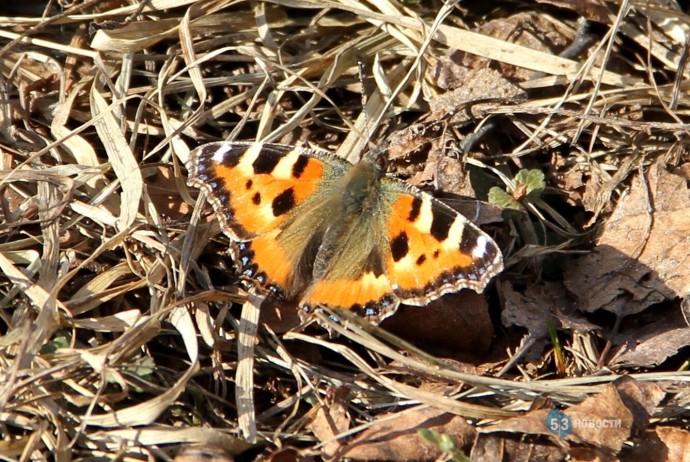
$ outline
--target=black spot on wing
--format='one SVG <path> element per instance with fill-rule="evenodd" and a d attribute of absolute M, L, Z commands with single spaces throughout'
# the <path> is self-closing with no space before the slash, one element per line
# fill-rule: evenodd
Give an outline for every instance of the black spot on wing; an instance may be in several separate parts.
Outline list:
<path fill-rule="evenodd" d="M 289 187 L 280 194 L 276 196 L 272 203 L 272 207 L 273 215 L 277 217 L 289 212 L 294 208 L 296 204 L 295 200 L 294 189 Z"/>
<path fill-rule="evenodd" d="M 261 203 L 261 196 L 259 192 L 257 192 L 253 195 L 252 200 L 252 202 L 256 205 L 260 205 Z"/>
<path fill-rule="evenodd" d="M 294 178 L 299 179 L 303 173 L 309 162 L 309 158 L 303 155 L 299 155 L 297 161 L 293 165 L 292 170 L 292 174 Z"/>
<path fill-rule="evenodd" d="M 394 261 L 398 262 L 408 254 L 409 250 L 408 235 L 404 232 L 402 232 L 392 240 L 390 245 L 391 249 L 391 253 Z"/>
<path fill-rule="evenodd" d="M 421 206 L 423 202 L 421 198 L 415 196 L 413 200 L 409 215 L 407 219 L 410 222 L 415 222 L 418 217 L 420 213 Z"/>
<path fill-rule="evenodd" d="M 416 265 L 419 266 L 423 265 L 427 258 L 425 254 L 421 254 L 417 259 L 416 261 Z"/>
<path fill-rule="evenodd" d="M 433 209 L 433 213 L 432 222 L 430 229 L 430 233 L 437 241 L 442 242 L 448 238 L 450 228 L 454 221 L 455 217 L 448 213 L 443 213 L 443 211 L 438 209 Z"/>
<path fill-rule="evenodd" d="M 459 241 L 459 249 L 462 253 L 467 254 L 472 254 L 472 252 L 476 246 L 478 241 L 479 235 L 476 231 L 466 226 L 463 229 L 462 235 Z"/>
<path fill-rule="evenodd" d="M 248 179 L 245 184 L 245 187 L 247 190 L 251 190 L 253 185 L 253 181 L 252 179 Z"/>
<path fill-rule="evenodd" d="M 252 166 L 255 174 L 268 174 L 272 172 L 283 156 L 279 155 L 272 152 L 261 151 L 253 163 Z"/>
<path fill-rule="evenodd" d="M 223 158 L 222 164 L 223 166 L 233 168 L 237 166 L 241 160 L 245 150 L 242 150 L 242 152 L 238 152 L 233 149 L 225 154 Z"/>

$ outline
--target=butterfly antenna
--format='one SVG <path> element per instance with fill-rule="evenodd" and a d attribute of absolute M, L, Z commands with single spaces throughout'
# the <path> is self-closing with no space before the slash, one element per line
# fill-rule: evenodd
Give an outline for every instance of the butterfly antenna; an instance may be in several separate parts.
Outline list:
<path fill-rule="evenodd" d="M 360 82 L 361 90 L 360 89 L 361 106 L 364 113 L 364 122 L 365 132 L 363 133 L 365 142 L 365 145 L 370 143 L 373 135 L 373 131 L 370 126 L 366 110 L 367 98 L 367 91 L 365 81 L 365 65 L 362 60 L 358 60 L 358 78 Z"/>

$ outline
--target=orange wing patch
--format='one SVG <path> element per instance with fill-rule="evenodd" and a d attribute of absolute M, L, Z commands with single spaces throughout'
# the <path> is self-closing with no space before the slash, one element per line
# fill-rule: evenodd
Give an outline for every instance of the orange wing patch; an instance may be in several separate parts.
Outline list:
<path fill-rule="evenodd" d="M 275 238 L 278 232 L 276 231 L 247 242 L 241 243 L 234 247 L 235 259 L 240 265 L 243 276 L 256 280 L 263 287 L 280 296 L 288 296 L 285 292 L 285 288 L 289 287 L 293 274 L 293 270 L 290 259 L 283 249 L 275 244 Z"/>
<path fill-rule="evenodd" d="M 349 309 L 359 312 L 366 311 L 383 303 L 392 303 L 392 300 L 385 302 L 392 297 L 393 291 L 390 281 L 385 274 L 376 275 L 372 272 L 365 272 L 358 280 L 320 280 L 315 282 L 301 301 L 300 305 L 305 312 L 315 307 L 327 307 Z"/>
<path fill-rule="evenodd" d="M 318 159 L 306 156 L 298 150 L 289 146 L 273 145 L 266 146 L 254 143 L 212 143 L 198 148 L 192 157 L 190 183 L 205 189 L 210 192 L 210 200 L 220 218 L 224 228 L 235 239 L 249 240 L 267 233 L 281 226 L 294 209 L 317 190 L 324 173 L 324 163 Z"/>
<path fill-rule="evenodd" d="M 388 233 L 390 240 L 390 251 L 385 265 L 396 295 L 404 302 L 417 305 L 422 305 L 446 292 L 456 291 L 466 287 L 476 288 L 483 284 L 496 258 L 497 249 L 492 247 L 493 255 L 487 254 L 489 238 L 460 215 L 438 202 L 430 196 L 420 193 L 419 197 L 402 193 L 397 201 L 393 204 L 388 224 Z"/>
<path fill-rule="evenodd" d="M 284 221 L 288 213 L 316 190 L 318 183 L 314 181 L 297 183 L 293 180 L 280 180 L 269 174 L 254 174 L 247 176 L 241 174 L 245 172 L 219 165 L 215 167 L 216 177 L 222 180 L 230 198 L 229 208 L 234 210 L 234 221 L 248 233 L 254 235 L 262 235 L 280 226 Z M 318 170 L 320 166 L 314 165 L 311 170 Z M 237 207 L 240 202 L 243 206 Z"/>

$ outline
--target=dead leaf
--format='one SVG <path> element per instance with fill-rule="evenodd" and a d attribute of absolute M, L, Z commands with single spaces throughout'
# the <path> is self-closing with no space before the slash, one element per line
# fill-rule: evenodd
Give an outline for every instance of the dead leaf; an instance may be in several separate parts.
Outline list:
<path fill-rule="evenodd" d="M 323 452 L 328 458 L 332 457 L 338 452 L 341 447 L 341 442 L 335 439 L 337 435 L 348 430 L 350 426 L 350 418 L 347 411 L 346 405 L 338 401 L 327 407 L 323 405 L 317 409 L 313 419 L 309 427 L 319 441 L 325 443 L 323 447 Z"/>
<path fill-rule="evenodd" d="M 515 461 L 520 461 L 535 460 L 547 462 L 560 462 L 565 460 L 568 455 L 567 449 L 545 441 L 538 441 L 530 440 L 514 435 L 480 434 L 470 454 L 470 459 L 474 462 Z"/>
<path fill-rule="evenodd" d="M 502 324 L 507 327 L 516 326 L 526 328 L 531 335 L 537 338 L 548 336 L 548 322 L 550 318 L 555 321 L 550 311 L 552 307 L 562 306 L 567 302 L 561 285 L 557 283 L 550 283 L 534 284 L 527 289 L 524 294 L 514 290 L 511 282 L 501 284 L 501 291 L 505 301 L 505 307 L 501 314 Z"/>
<path fill-rule="evenodd" d="M 690 431 L 678 428 L 662 426 L 646 432 L 639 445 L 635 447 L 629 455 L 628 460 L 652 460 L 656 462 L 690 462 L 690 454 L 687 450 L 690 445 Z"/>
<path fill-rule="evenodd" d="M 462 160 L 453 157 L 443 156 L 434 163 L 436 188 L 445 193 L 450 193 L 461 196 L 472 197 L 476 195 L 470 180 L 470 176 L 466 170 L 466 166 Z M 465 215 L 470 217 L 473 215 Z"/>
<path fill-rule="evenodd" d="M 564 284 L 578 297 L 580 310 L 591 312 L 601 308 L 618 314 L 627 315 L 639 312 L 651 305 L 673 297 L 685 295 L 690 289 L 690 273 L 686 270 L 690 263 L 690 241 L 687 236 L 690 228 L 690 197 L 685 179 L 666 170 L 662 162 L 658 162 L 651 166 L 644 178 L 638 175 L 633 179 L 630 192 L 621 198 L 614 212 L 605 224 L 593 252 L 574 261 L 567 267 Z"/>
<path fill-rule="evenodd" d="M 651 324 L 647 324 L 638 329 L 629 329 L 623 334 L 618 336 L 615 341 L 620 347 L 610 364 L 620 367 L 651 367 L 656 366 L 675 354 L 682 348 L 690 344 L 690 330 L 679 311 L 675 316 L 667 316 Z"/>
<path fill-rule="evenodd" d="M 446 114 L 454 114 L 451 120 L 452 123 L 458 123 L 467 120 L 468 116 L 463 109 L 467 106 L 471 107 L 471 114 L 479 115 L 483 110 L 487 111 L 496 106 L 496 102 L 477 104 L 477 101 L 497 99 L 510 100 L 520 99 L 526 97 L 526 92 L 495 69 L 489 68 L 480 68 L 468 73 L 464 73 L 453 90 L 444 93 L 430 101 L 431 118 L 439 118 Z M 442 59 L 439 71 L 444 72 Z"/>
<path fill-rule="evenodd" d="M 614 383 L 627 407 L 632 411 L 634 419 L 633 424 L 633 434 L 642 434 L 649 424 L 649 420 L 655 409 L 665 396 L 665 393 L 660 387 L 653 383 L 649 382 L 639 382 L 628 376 L 624 376 Z"/>
<path fill-rule="evenodd" d="M 656 433 L 659 438 L 668 449 L 667 458 L 666 460 L 670 461 L 685 462 L 690 461 L 690 453 L 688 453 L 687 448 L 690 447 L 690 432 L 685 429 L 670 427 L 656 427 Z"/>
<path fill-rule="evenodd" d="M 449 294 L 437 300 L 422 308 L 416 307 L 404 307 L 394 316 L 386 319 L 382 324 L 385 329 L 406 340 L 419 345 L 424 345 L 425 349 L 434 348 L 447 349 L 455 353 L 460 352 L 470 353 L 474 355 L 484 355 L 490 346 L 494 330 L 489 314 L 487 301 L 483 295 L 468 291 L 463 291 L 456 294 Z"/>
<path fill-rule="evenodd" d="M 544 282 L 532 285 L 523 293 L 514 290 L 511 283 L 506 281 L 499 285 L 502 297 L 505 301 L 501 317 L 502 324 L 507 327 L 518 326 L 528 330 L 527 338 L 523 339 L 523 344 L 529 351 L 517 351 L 523 361 L 537 363 L 543 361 L 542 351 L 549 336 L 549 322 L 552 322 L 553 326 L 561 329 L 582 332 L 589 332 L 599 329 L 599 327 L 573 314 L 574 309 L 573 302 L 566 296 L 565 291 L 561 283 L 551 282 Z"/>
<path fill-rule="evenodd" d="M 458 450 L 465 448 L 474 440 L 475 430 L 468 424 L 464 418 L 435 409 L 426 409 L 412 412 L 400 412 L 396 417 L 390 414 L 381 416 L 374 424 L 349 443 L 339 452 L 338 457 L 343 459 L 358 460 L 432 461 L 437 459 L 441 454 L 440 450 L 417 434 L 418 429 L 431 429 L 441 434 L 447 434 L 455 436 Z"/>

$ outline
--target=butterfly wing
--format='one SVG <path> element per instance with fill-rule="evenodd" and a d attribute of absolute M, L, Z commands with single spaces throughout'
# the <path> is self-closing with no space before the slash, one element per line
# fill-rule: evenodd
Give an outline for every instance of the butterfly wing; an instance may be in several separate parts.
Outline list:
<path fill-rule="evenodd" d="M 404 303 L 421 306 L 445 294 L 469 287 L 477 292 L 482 292 L 491 278 L 503 269 L 502 255 L 499 248 L 491 238 L 459 213 L 426 193 L 401 183 L 384 179 L 383 190 L 396 199 L 391 203 L 387 227 L 389 239 L 385 267 L 396 296 Z"/>
<path fill-rule="evenodd" d="M 369 216 L 363 216 L 342 244 L 341 254 L 343 258 L 335 258 L 329 272 L 313 282 L 300 304 L 302 312 L 308 312 L 319 306 L 329 308 L 350 309 L 376 323 L 393 314 L 401 302 L 414 305 L 424 305 L 444 294 L 466 288 L 481 292 L 493 276 L 502 270 L 502 255 L 492 239 L 460 214 L 431 196 L 396 180 L 382 178 L 378 188 L 376 206 Z"/>
<path fill-rule="evenodd" d="M 318 307 L 349 309 L 377 323 L 393 313 L 401 302 L 416 305 L 424 305 L 446 293 L 469 287 L 480 293 L 492 277 L 502 269 L 502 255 L 492 239 L 457 212 L 427 194 L 396 180 L 380 177 L 372 200 L 375 205 L 368 214 L 363 214 L 343 239 L 327 272 L 314 280 L 302 299 L 300 307 L 305 314 Z"/>
<path fill-rule="evenodd" d="M 301 263 L 319 243 L 309 235 L 318 236 L 318 223 L 293 226 L 297 217 L 313 216 L 316 221 L 318 214 L 311 213 L 314 208 L 318 209 L 334 178 L 338 178 L 350 165 L 328 153 L 289 146 L 273 144 L 230 142 L 217 142 L 201 146 L 190 153 L 189 184 L 205 190 L 226 234 L 233 240 L 231 251 L 242 275 L 256 281 L 259 286 L 277 295 L 289 297 L 297 293 L 307 277 L 306 273 L 298 274 Z M 281 240 L 280 236 L 285 228 L 292 228 L 292 232 Z"/>

